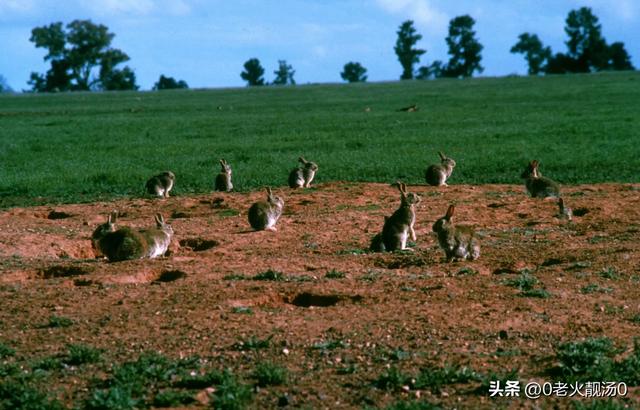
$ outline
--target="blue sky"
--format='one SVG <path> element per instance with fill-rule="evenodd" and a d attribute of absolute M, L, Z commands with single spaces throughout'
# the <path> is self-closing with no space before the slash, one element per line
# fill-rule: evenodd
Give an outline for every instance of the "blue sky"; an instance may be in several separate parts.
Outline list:
<path fill-rule="evenodd" d="M 418 32 L 424 36 L 417 46 L 427 50 L 420 65 L 428 65 L 434 60 L 448 60 L 446 40 L 449 19 L 467 13 L 476 20 L 477 37 L 484 46 L 483 55 L 484 76 L 500 76 L 510 74 L 525 74 L 527 68 L 522 55 L 511 54 L 509 50 L 521 32 L 535 32 L 554 52 L 565 51 L 565 19 L 569 11 L 584 6 L 591 7 L 602 25 L 604 35 L 608 42 L 623 41 L 636 68 L 640 68 L 640 0 L 492 0 L 156 0 L 0 0 L 0 73 L 15 90 L 26 89 L 30 71 L 45 72 L 48 67 L 43 60 L 44 50 L 35 48 L 29 40 L 31 28 L 61 21 L 65 24 L 75 19 L 88 19 L 107 26 L 116 36 L 112 44 L 132 57 L 127 64 L 135 70 L 141 89 L 150 89 L 162 74 L 186 81 L 191 88 L 244 86 L 240 74 L 244 62 L 250 58 L 258 58 L 265 69 L 265 80 L 272 81 L 278 60 L 285 60 L 296 70 L 295 79 L 299 84 L 341 82 L 339 73 L 346 62 L 357 61 L 367 68 L 370 81 L 398 80 L 401 69 L 393 50 L 398 26 L 406 19 L 414 19 Z"/>

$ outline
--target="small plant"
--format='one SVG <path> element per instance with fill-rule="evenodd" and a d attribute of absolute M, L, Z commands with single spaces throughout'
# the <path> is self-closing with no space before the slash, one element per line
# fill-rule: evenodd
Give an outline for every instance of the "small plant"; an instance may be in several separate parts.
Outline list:
<path fill-rule="evenodd" d="M 597 292 L 602 293 L 609 293 L 614 289 L 610 288 L 600 287 L 599 285 L 595 284 L 590 284 L 581 288 L 580 291 L 583 294 L 589 294 Z"/>
<path fill-rule="evenodd" d="M 478 274 L 478 271 L 470 267 L 463 267 L 463 268 L 459 270 L 456 274 L 456 275 L 461 276 L 473 276 Z"/>
<path fill-rule="evenodd" d="M 341 271 L 335 270 L 337 269 L 331 269 L 333 270 L 329 271 L 325 274 L 325 278 L 330 279 L 342 279 L 346 277 L 346 273 Z"/>
<path fill-rule="evenodd" d="M 68 350 L 68 354 L 64 362 L 69 365 L 80 365 L 94 363 L 98 362 L 101 358 L 101 350 L 93 347 L 79 344 L 71 344 L 67 346 Z"/>
<path fill-rule="evenodd" d="M 237 306 L 232 308 L 232 313 L 241 314 L 245 314 L 249 315 L 253 314 L 253 310 L 249 307 L 239 306 Z"/>
<path fill-rule="evenodd" d="M 63 362 L 58 357 L 51 356 L 45 357 L 35 362 L 32 366 L 34 371 L 51 371 L 58 370 L 63 368 Z"/>
<path fill-rule="evenodd" d="M 411 380 L 411 377 L 403 374 L 397 367 L 393 366 L 383 372 L 374 382 L 374 386 L 380 389 L 387 390 L 400 390 L 404 386 L 409 384 Z"/>
<path fill-rule="evenodd" d="M 600 338 L 591 338 L 578 342 L 569 342 L 561 344 L 557 350 L 557 357 L 560 363 L 559 368 L 560 374 L 572 381 L 592 378 L 596 379 L 609 380 L 605 375 L 609 374 L 613 363 L 611 357 L 618 353 L 610 339 L 606 337 Z"/>
<path fill-rule="evenodd" d="M 244 409 L 247 402 L 251 400 L 251 389 L 237 380 L 235 376 L 230 371 L 225 370 L 222 376 L 222 378 L 214 393 L 213 404 L 215 409 L 234 410 L 239 410 Z"/>
<path fill-rule="evenodd" d="M 282 281 L 286 280 L 286 279 L 285 275 L 281 272 L 270 269 L 269 270 L 257 274 L 252 278 L 253 280 L 266 281 Z"/>
<path fill-rule="evenodd" d="M 0 385 L 0 408 L 7 409 L 61 410 L 65 408 L 61 403 L 54 399 L 50 399 L 47 395 L 35 389 L 24 384 L 13 381 L 3 381 Z"/>
<path fill-rule="evenodd" d="M 0 343 L 0 359 L 16 355 L 15 354 L 15 349 L 12 348 L 8 346 L 3 343 Z"/>
<path fill-rule="evenodd" d="M 439 410 L 442 408 L 426 401 L 415 401 L 397 401 L 384 408 L 386 410 Z"/>
<path fill-rule="evenodd" d="M 616 269 L 612 267 L 608 267 L 607 269 L 603 269 L 599 274 L 602 278 L 606 279 L 615 280 L 619 279 L 620 275 L 620 274 Z"/>
<path fill-rule="evenodd" d="M 274 364 L 270 362 L 264 362 L 257 365 L 255 370 L 253 374 L 253 378 L 255 378 L 258 386 L 263 387 L 274 385 L 281 385 L 285 383 L 287 378 L 287 370 L 280 366 Z"/>
<path fill-rule="evenodd" d="M 172 390 L 165 390 L 158 393 L 155 397 L 152 403 L 154 407 L 177 407 L 195 402 L 195 399 L 191 393 L 182 391 Z"/>
<path fill-rule="evenodd" d="M 538 279 L 527 271 L 523 271 L 517 278 L 511 279 L 506 279 L 501 282 L 506 285 L 517 289 L 521 291 L 529 291 L 533 289 L 539 283 Z"/>
<path fill-rule="evenodd" d="M 251 336 L 249 339 L 235 343 L 233 346 L 234 349 L 240 351 L 244 351 L 264 349 L 270 347 L 271 341 L 274 335 L 272 335 L 265 339 L 260 339 L 255 336 Z"/>
<path fill-rule="evenodd" d="M 415 388 L 420 389 L 430 389 L 435 394 L 439 394 L 443 385 L 462 383 L 467 383 L 471 381 L 477 381 L 481 380 L 481 376 L 470 368 L 468 367 L 460 367 L 447 365 L 441 368 L 427 368 L 422 370 L 416 378 L 415 384 Z"/>
<path fill-rule="evenodd" d="M 54 328 L 64 328 L 72 326 L 74 322 L 70 319 L 65 317 L 52 315 L 49 319 L 48 325 L 45 327 Z"/>
<path fill-rule="evenodd" d="M 640 314 L 636 314 L 629 319 L 632 323 L 636 324 L 640 324 Z"/>
<path fill-rule="evenodd" d="M 523 291 L 518 295 L 524 297 L 529 297 L 545 299 L 550 297 L 551 295 L 546 289 L 538 288 L 539 289 L 534 289 L 526 291 Z"/>
<path fill-rule="evenodd" d="M 333 350 L 339 348 L 344 348 L 346 347 L 345 343 L 341 340 L 328 340 L 326 341 L 318 342 L 313 344 L 312 348 L 315 350 Z"/>

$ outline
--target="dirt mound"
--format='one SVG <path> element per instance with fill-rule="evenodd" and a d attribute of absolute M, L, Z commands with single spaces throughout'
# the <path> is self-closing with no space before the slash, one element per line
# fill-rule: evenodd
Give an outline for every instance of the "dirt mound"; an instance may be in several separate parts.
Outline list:
<path fill-rule="evenodd" d="M 419 387 L 419 379 L 392 385 L 393 373 L 415 376 L 426 369 L 458 364 L 497 378 L 515 369 L 519 381 L 551 381 L 548 371 L 556 364 L 555 348 L 562 342 L 609 336 L 617 346 L 629 348 L 640 330 L 640 186 L 613 184 L 563 187 L 566 204 L 574 209 L 573 221 L 560 220 L 556 202 L 527 198 L 522 186 L 499 185 L 434 187 L 408 186 L 423 198 L 417 210 L 417 241 L 409 243 L 410 252 L 370 253 L 369 242 L 400 203 L 397 189 L 387 184 L 333 183 L 303 190 L 275 189 L 285 201 L 285 210 L 275 231 L 252 232 L 245 216 L 250 204 L 265 197 L 263 192 L 219 194 L 212 202 L 211 195 L 132 200 L 0 211 L 0 336 L 23 357 L 42 357 L 47 352 L 59 352 L 77 341 L 102 349 L 109 362 L 120 363 L 152 351 L 179 358 L 198 355 L 221 368 L 230 368 L 244 381 L 252 380 L 257 362 L 277 363 L 289 371 L 288 385 L 254 390 L 253 400 L 255 408 L 273 408 L 285 397 L 288 404 L 318 408 L 359 408 L 421 398 L 448 408 L 536 407 L 541 401 L 521 399 L 515 402 L 478 393 L 479 378 L 436 389 Z M 168 258 L 111 263 L 94 257 L 89 236 L 114 208 L 120 212 L 119 223 L 138 228 L 153 226 L 153 216 L 160 211 L 176 232 Z M 446 263 L 430 226 L 456 203 L 455 223 L 473 225 L 481 239 L 482 253 L 479 261 Z M 65 400 L 85 395 L 92 375 L 64 370 L 49 390 Z M 71 326 L 44 330 L 35 326 L 53 315 L 71 319 Z M 266 340 L 264 349 L 239 351 L 231 346 L 250 345 L 257 340 Z M 568 408 L 567 398 L 548 399 L 549 407 Z M 639 393 L 636 387 L 630 387 L 630 397 Z"/>

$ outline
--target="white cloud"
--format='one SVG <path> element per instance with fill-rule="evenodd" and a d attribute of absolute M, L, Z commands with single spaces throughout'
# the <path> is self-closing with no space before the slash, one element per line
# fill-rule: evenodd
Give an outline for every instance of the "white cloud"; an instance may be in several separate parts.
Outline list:
<path fill-rule="evenodd" d="M 29 0 L 0 0 L 0 16 L 4 14 L 15 13 L 23 13 L 31 11 L 34 7 L 33 1 Z"/>
<path fill-rule="evenodd" d="M 154 2 L 151 0 L 95 0 L 90 3 L 89 8 L 96 12 L 101 12 L 105 14 L 126 14 L 131 13 L 141 15 L 149 14 L 154 9 Z"/>
<path fill-rule="evenodd" d="M 404 16 L 411 19 L 431 33 L 440 33 L 447 29 L 449 19 L 445 13 L 440 11 L 431 4 L 429 0 L 376 0 L 377 4 L 383 9 L 390 13 Z"/>

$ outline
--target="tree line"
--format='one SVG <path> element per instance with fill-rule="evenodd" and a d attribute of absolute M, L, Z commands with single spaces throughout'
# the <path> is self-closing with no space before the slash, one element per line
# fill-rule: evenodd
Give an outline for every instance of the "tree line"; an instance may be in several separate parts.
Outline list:
<path fill-rule="evenodd" d="M 30 41 L 47 51 L 44 60 L 49 62 L 50 68 L 44 73 L 32 72 L 28 82 L 33 92 L 122 90 L 138 90 L 135 73 L 128 65 L 121 66 L 130 59 L 126 53 L 110 46 L 114 36 L 106 26 L 86 20 L 75 20 L 65 26 L 60 22 L 34 28 L 31 33 Z M 530 75 L 596 72 L 606 70 L 634 70 L 631 59 L 622 42 L 607 43 L 602 34 L 602 27 L 590 8 L 583 7 L 569 12 L 565 22 L 565 32 L 568 36 L 566 53 L 553 53 L 550 47 L 544 45 L 536 34 L 526 32 L 519 35 L 517 43 L 510 49 L 511 53 L 523 54 Z M 474 29 L 475 21 L 469 14 L 452 18 L 445 41 L 448 47 L 449 60 L 445 62 L 438 60 L 415 68 L 427 51 L 416 46 L 423 37 L 417 31 L 412 20 L 407 20 L 399 26 L 394 50 L 402 69 L 400 80 L 440 78 L 465 78 L 484 71 L 481 64 L 483 47 L 478 40 Z M 257 57 L 245 61 L 240 77 L 250 86 L 260 86 L 269 84 L 264 78 L 264 69 Z M 350 61 L 344 65 L 341 78 L 348 82 L 366 82 L 368 70 L 359 62 Z M 272 85 L 294 85 L 295 69 L 284 60 L 279 60 Z M 154 85 L 153 90 L 188 88 L 188 83 L 161 74 L 159 79 Z M 4 78 L 0 75 L 0 92 L 10 90 Z"/>

